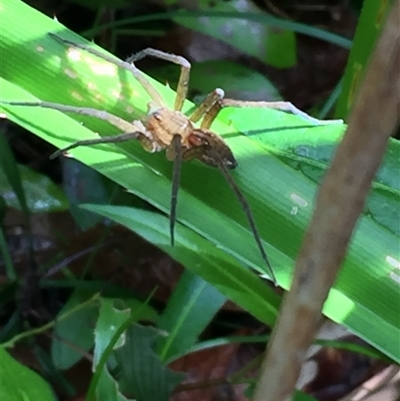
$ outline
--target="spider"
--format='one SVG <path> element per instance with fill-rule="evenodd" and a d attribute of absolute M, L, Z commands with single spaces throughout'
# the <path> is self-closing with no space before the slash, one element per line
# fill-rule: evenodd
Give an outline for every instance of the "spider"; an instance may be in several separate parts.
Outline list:
<path fill-rule="evenodd" d="M 191 64 L 183 57 L 150 48 L 145 49 L 123 61 L 115 58 L 86 45 L 76 43 L 53 34 L 49 33 L 51 37 L 65 45 L 85 51 L 95 56 L 131 72 L 152 99 L 149 105 L 148 114 L 140 119 L 129 122 L 108 112 L 90 108 L 71 106 L 48 102 L 30 102 L 2 101 L 2 103 L 19 106 L 36 106 L 53 109 L 63 112 L 80 114 L 97 118 L 103 120 L 116 127 L 122 132 L 118 135 L 74 142 L 68 146 L 57 151 L 50 158 L 54 158 L 67 151 L 76 147 L 104 143 L 115 143 L 134 139 L 138 140 L 146 151 L 153 152 L 166 151 L 166 158 L 174 163 L 170 209 L 170 224 L 169 228 L 171 245 L 174 246 L 174 231 L 176 216 L 181 165 L 182 161 L 188 161 L 196 159 L 209 166 L 219 168 L 231 188 L 237 197 L 245 213 L 261 255 L 267 266 L 272 280 L 277 286 L 277 281 L 263 245 L 249 205 L 228 171 L 237 167 L 238 163 L 228 145 L 221 137 L 210 131 L 210 127 L 221 109 L 228 106 L 239 107 L 257 107 L 277 109 L 295 114 L 314 124 L 333 124 L 342 120 L 321 121 L 307 115 L 289 102 L 246 101 L 229 99 L 224 99 L 224 91 L 218 88 L 209 94 L 194 110 L 188 117 L 181 111 L 187 96 Z M 147 56 L 152 56 L 179 65 L 181 70 L 176 92 L 176 96 L 173 110 L 169 109 L 161 96 L 141 72 L 133 63 Z M 202 119 L 199 129 L 193 125 Z"/>

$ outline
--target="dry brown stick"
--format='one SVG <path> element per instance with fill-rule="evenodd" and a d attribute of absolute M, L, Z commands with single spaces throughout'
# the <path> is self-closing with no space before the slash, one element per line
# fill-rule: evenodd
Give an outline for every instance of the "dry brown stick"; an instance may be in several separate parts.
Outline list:
<path fill-rule="evenodd" d="M 337 274 L 357 219 L 361 213 L 368 190 L 385 151 L 389 137 L 399 122 L 400 108 L 400 64 L 400 30 L 398 24 L 400 12 L 400 0 L 396 0 L 393 5 L 369 64 L 350 117 L 349 126 L 333 160 L 332 166 L 322 184 L 316 202 L 316 207 L 311 224 L 304 240 L 296 265 L 292 288 L 285 298 L 277 324 L 274 329 L 265 360 L 262 365 L 260 377 L 255 392 L 253 401 L 290 401 L 307 350 L 312 341 L 321 320 L 321 310 Z"/>

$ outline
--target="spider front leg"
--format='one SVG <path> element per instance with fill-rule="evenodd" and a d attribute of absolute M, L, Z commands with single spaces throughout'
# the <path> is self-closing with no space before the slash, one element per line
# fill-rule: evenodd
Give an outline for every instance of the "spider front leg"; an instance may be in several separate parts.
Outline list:
<path fill-rule="evenodd" d="M 247 101 L 221 98 L 220 100 L 215 102 L 204 114 L 204 117 L 200 128 L 209 129 L 214 121 L 221 109 L 225 107 L 250 108 L 265 108 L 274 109 L 290 113 L 298 116 L 302 118 L 306 121 L 314 125 L 323 125 L 340 124 L 344 121 L 340 119 L 332 120 L 320 120 L 315 118 L 300 110 L 290 102 L 284 101 L 269 102 L 267 101 Z"/>
<path fill-rule="evenodd" d="M 290 102 L 286 101 L 248 101 L 229 99 L 223 99 L 221 103 L 221 107 L 231 107 L 246 108 L 250 107 L 257 108 L 265 108 L 274 109 L 290 113 L 298 116 L 302 118 L 306 121 L 311 123 L 315 125 L 322 125 L 339 124 L 343 123 L 343 119 L 329 120 L 320 120 L 311 116 L 304 112 L 299 109 Z"/>
<path fill-rule="evenodd" d="M 175 246 L 175 229 L 177 210 L 178 199 L 179 183 L 180 185 L 181 168 L 183 157 L 183 152 L 181 140 L 181 136 L 176 134 L 173 138 L 170 144 L 166 149 L 166 158 L 171 161 L 173 161 L 173 167 L 172 186 L 171 190 L 170 211 L 170 240 L 171 246 Z"/>
<path fill-rule="evenodd" d="M 176 91 L 176 95 L 174 107 L 174 111 L 181 111 L 185 100 L 187 95 L 191 65 L 189 61 L 184 58 L 184 57 L 173 54 L 168 53 L 155 49 L 151 48 L 147 48 L 129 57 L 125 62 L 133 63 L 142 59 L 147 56 L 150 56 L 165 60 L 181 66 L 181 71 Z"/>
<path fill-rule="evenodd" d="M 182 161 L 189 161 L 202 156 L 206 151 L 208 145 L 198 141 L 198 145 L 190 148 L 183 149 L 180 135 L 174 135 L 170 144 L 166 149 L 166 158 L 171 161 L 173 161 L 173 170 L 171 194 L 170 209 L 170 236 L 171 246 L 174 246 L 175 242 L 175 228 L 177 212 L 178 196 L 180 181 Z"/>
<path fill-rule="evenodd" d="M 221 88 L 217 88 L 207 96 L 194 110 L 189 117 L 191 121 L 195 123 L 200 120 L 204 115 L 206 119 L 215 107 L 224 97 L 224 92 Z M 208 129 L 211 124 L 209 126 L 205 126 L 204 127 L 202 123 L 202 128 Z M 220 110 L 217 110 L 217 114 L 218 112 Z M 213 120 L 216 117 L 214 116 Z"/>

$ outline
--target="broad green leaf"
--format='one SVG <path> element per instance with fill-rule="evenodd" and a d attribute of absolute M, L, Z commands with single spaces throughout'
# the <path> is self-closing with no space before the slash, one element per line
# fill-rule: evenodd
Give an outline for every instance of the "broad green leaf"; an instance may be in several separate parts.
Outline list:
<path fill-rule="evenodd" d="M 68 208 L 68 201 L 63 191 L 53 182 L 46 176 L 22 165 L 18 166 L 22 187 L 24 191 L 28 209 L 32 213 L 64 211 Z M 20 203 L 16 193 L 6 178 L 2 166 L 0 166 L 0 182 L 2 183 L 0 193 L 9 207 L 20 209 Z"/>
<path fill-rule="evenodd" d="M 290 132 L 290 128 L 285 129 L 274 132 L 261 132 L 267 121 L 260 120 L 259 116 L 255 115 L 254 110 L 243 110 L 240 116 L 231 111 L 229 117 L 233 125 L 241 132 L 245 132 L 253 139 L 269 147 L 274 147 L 270 150 L 283 161 L 295 169 L 300 171 L 313 182 L 319 185 L 342 138 L 342 129 L 332 130 L 328 133 L 321 129 L 315 129 L 311 135 L 305 135 L 301 130 Z M 373 182 L 370 194 L 366 202 L 363 215 L 372 218 L 382 226 L 392 231 L 399 239 L 400 233 L 400 181 L 398 175 L 400 167 L 400 141 L 390 137 L 386 154 Z"/>
<path fill-rule="evenodd" d="M 129 120 L 144 115 L 149 98 L 133 77 L 125 71 L 119 71 L 110 64 L 80 52 L 69 50 L 46 34 L 51 31 L 79 43 L 82 39 L 20 2 L 3 1 L 2 26 L 0 33 L 0 48 L 3 58 L 0 68 L 2 98 L 10 100 L 33 100 L 37 98 L 72 105 L 89 106 L 107 110 Z M 300 118 L 271 110 L 247 110 L 253 113 L 250 120 L 246 110 L 226 110 L 212 128 L 225 138 L 239 161 L 239 167 L 232 174 L 250 204 L 262 238 L 275 270 L 280 286 L 289 288 L 292 265 L 297 253 L 312 212 L 317 185 L 302 169 L 295 152 L 284 159 L 274 146 L 256 141 L 226 124 L 231 120 L 241 120 L 245 126 L 255 120 L 261 125 L 261 133 L 281 134 L 289 143 L 291 138 L 311 138 L 315 135 L 339 135 L 343 130 L 342 125 L 314 127 Z M 324 313 L 336 322 L 340 322 L 395 360 L 400 361 L 400 351 L 397 344 L 399 334 L 397 305 L 399 285 L 394 277 L 399 270 L 399 238 L 368 215 L 364 215 L 360 220 L 342 270 L 325 306 Z M 215 246 L 235 257 L 239 262 L 230 264 L 237 267 L 244 264 L 266 274 L 266 269 L 259 255 L 242 210 L 219 172 L 195 162 L 184 164 L 179 198 L 178 215 L 180 223 L 194 231 Z M 160 154 L 147 154 L 135 142 L 112 146 L 100 146 L 76 149 L 72 153 L 77 158 L 165 212 L 169 210 L 172 165 Z M 57 146 L 63 146 L 78 139 L 95 137 L 97 131 L 105 135 L 116 133 L 108 125 L 93 119 L 70 116 L 54 111 L 37 108 L 2 106 L 8 117 Z M 169 104 L 173 103 L 174 93 L 152 80 Z M 184 255 L 188 245 L 174 250 L 174 257 Z M 14 30 L 16 19 L 26 28 L 22 30 Z M 200 237 L 190 246 L 196 247 Z M 166 223 L 163 232 L 167 235 Z M 184 264 L 189 267 L 190 259 Z"/>
<path fill-rule="evenodd" d="M 0 401 L 34 401 L 38 400 L 45 401 L 56 401 L 55 395 L 47 382 L 35 372 L 18 362 L 2 347 L 0 347 L 0 374 L 1 380 Z"/>
<path fill-rule="evenodd" d="M 295 66 L 297 61 L 297 39 L 295 33 L 289 30 L 283 30 L 275 29 L 270 27 L 267 40 L 266 38 L 266 63 L 276 68 L 290 68 Z"/>
<path fill-rule="evenodd" d="M 74 159 L 70 158 L 63 158 L 62 162 L 63 180 L 63 187 L 70 203 L 70 212 L 76 223 L 79 228 L 84 231 L 94 226 L 99 223 L 99 218 L 89 212 L 83 210 L 77 206 L 82 202 L 95 203 L 109 203 L 109 199 L 105 190 L 103 183 L 102 176 L 96 171 Z M 89 182 L 91 185 L 84 185 Z"/>
<path fill-rule="evenodd" d="M 122 392 L 132 394 L 137 401 L 146 401 L 151 400 L 164 401 L 168 401 L 174 388 L 182 381 L 185 375 L 181 373 L 174 372 L 163 365 L 160 359 L 154 352 L 153 347 L 160 333 L 154 328 L 150 326 L 146 327 L 135 324 L 126 330 L 123 344 L 114 350 L 114 355 L 118 364 L 121 369 L 121 376 L 119 380 Z"/>
<path fill-rule="evenodd" d="M 313 37 L 348 49 L 352 47 L 352 41 L 344 37 L 316 27 L 290 20 L 275 17 L 267 13 L 253 12 L 249 12 L 209 11 L 205 10 L 199 11 L 188 11 L 180 9 L 173 11 L 135 16 L 133 17 L 98 25 L 80 33 L 85 37 L 92 37 L 97 35 L 105 29 L 116 29 L 141 23 L 172 19 L 176 20 L 179 19 L 182 24 L 188 24 L 192 27 L 198 23 L 199 18 L 209 18 L 214 20 L 219 19 L 228 19 L 232 21 L 238 20 L 247 22 L 258 23 L 269 26 L 273 29 L 287 30 Z"/>
<path fill-rule="evenodd" d="M 277 33 L 277 28 L 268 25 L 260 21 L 256 21 L 248 19 L 233 19 L 228 17 L 213 18 L 203 13 L 251 13 L 262 17 L 265 13 L 251 1 L 247 0 L 232 0 L 228 2 L 221 2 L 195 1 L 191 6 L 192 9 L 198 10 L 199 16 L 196 22 L 179 17 L 179 13 L 173 20 L 188 28 L 209 36 L 213 37 L 228 44 L 244 53 L 254 57 L 266 63 L 283 68 L 288 68 L 293 66 L 296 58 L 296 40 L 293 32 L 288 31 L 285 33 L 293 39 L 286 42 L 286 47 L 280 47 L 282 40 L 280 35 L 284 32 Z"/>
<path fill-rule="evenodd" d="M 208 283 L 199 277 L 186 270 L 182 275 L 171 296 L 169 299 L 166 307 L 157 323 L 157 327 L 166 331 L 169 335 L 165 338 L 161 338 L 158 342 L 158 354 L 163 361 L 167 360 L 187 351 L 197 342 L 199 336 L 203 331 L 226 301 L 226 298 L 218 291 Z"/>
<path fill-rule="evenodd" d="M 101 299 L 101 303 L 100 307 L 99 316 L 95 329 L 95 345 L 94 352 L 93 369 L 95 373 L 94 379 L 98 380 L 95 390 L 98 401 L 126 401 L 127 399 L 120 393 L 117 382 L 110 373 L 107 365 L 99 367 L 99 363 L 111 340 L 118 329 L 129 317 L 130 313 L 129 309 L 117 309 L 114 304 L 115 300 L 111 299 Z M 94 399 L 93 395 L 89 389 L 87 399 Z M 123 340 L 119 337 L 117 344 L 121 345 Z"/>
<path fill-rule="evenodd" d="M 231 257 L 191 230 L 178 224 L 175 247 L 171 247 L 168 230 L 168 219 L 164 216 L 154 213 L 127 207 L 91 205 L 82 205 L 86 209 L 98 213 L 117 222 L 139 233 L 142 237 L 158 246 L 193 272 L 211 284 L 220 292 L 265 323 L 273 325 L 276 317 L 279 304 L 279 298 L 270 287 L 269 287 L 251 271 L 240 265 Z"/>
<path fill-rule="evenodd" d="M 64 319 L 56 321 L 54 330 L 55 334 L 51 346 L 51 351 L 53 363 L 58 369 L 67 370 L 80 360 L 83 356 L 82 352 L 77 351 L 80 350 L 89 351 L 92 347 L 94 343 L 94 338 L 93 329 L 98 312 L 98 307 L 90 304 L 87 308 L 81 309 Z M 59 312 L 59 317 L 74 308 L 94 295 L 80 290 L 76 290 L 71 296 L 67 302 Z"/>
<path fill-rule="evenodd" d="M 95 399 L 95 393 L 98 401 L 125 401 L 128 399 L 121 393 L 119 381 L 110 372 L 117 368 L 125 370 L 125 367 L 118 366 L 112 354 L 114 350 L 124 346 L 127 336 L 127 330 L 137 321 L 142 318 L 153 317 L 153 313 L 147 302 L 143 303 L 139 303 L 135 300 L 131 300 L 122 301 L 119 299 L 112 299 L 102 298 L 100 308 L 99 317 L 95 329 L 94 372 L 95 372 L 88 390 L 86 400 L 90 401 Z"/>

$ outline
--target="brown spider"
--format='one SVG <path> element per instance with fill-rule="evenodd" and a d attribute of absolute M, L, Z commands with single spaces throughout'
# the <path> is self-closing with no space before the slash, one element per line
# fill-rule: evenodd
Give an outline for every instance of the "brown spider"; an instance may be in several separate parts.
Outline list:
<path fill-rule="evenodd" d="M 210 166 L 219 168 L 240 202 L 248 219 L 254 237 L 263 259 L 267 265 L 272 279 L 277 286 L 277 282 L 273 270 L 263 246 L 249 206 L 243 195 L 231 177 L 228 170 L 236 168 L 238 164 L 230 148 L 222 138 L 209 130 L 211 125 L 222 108 L 227 106 L 240 107 L 253 107 L 272 108 L 293 113 L 314 124 L 332 124 L 341 120 L 322 121 L 315 119 L 298 109 L 289 102 L 261 102 L 224 99 L 224 91 L 216 88 L 188 117 L 181 112 L 187 93 L 191 65 L 185 58 L 150 48 L 144 50 L 130 57 L 125 61 L 121 61 L 88 46 L 72 42 L 53 34 L 49 33 L 54 39 L 66 45 L 83 50 L 93 55 L 131 72 L 151 98 L 148 114 L 139 120 L 128 122 L 108 112 L 90 108 L 83 108 L 47 102 L 24 102 L 6 101 L 0 102 L 12 105 L 31 106 L 37 106 L 94 117 L 106 121 L 119 129 L 123 133 L 114 136 L 78 141 L 54 153 L 50 158 L 55 158 L 66 151 L 79 146 L 107 143 L 114 143 L 137 139 L 147 152 L 157 152 L 165 150 L 167 159 L 174 162 L 172 191 L 170 209 L 170 231 L 171 245 L 174 246 L 174 228 L 176 220 L 177 197 L 179 186 L 181 162 L 196 159 Z M 153 56 L 180 65 L 181 71 L 173 110 L 168 108 L 161 96 L 133 63 L 146 56 Z M 203 117 L 200 128 L 193 126 Z"/>

